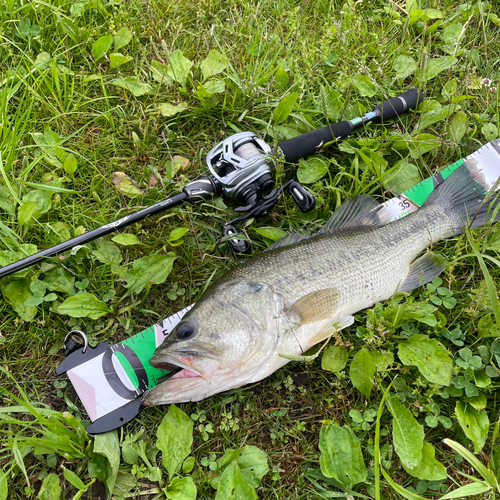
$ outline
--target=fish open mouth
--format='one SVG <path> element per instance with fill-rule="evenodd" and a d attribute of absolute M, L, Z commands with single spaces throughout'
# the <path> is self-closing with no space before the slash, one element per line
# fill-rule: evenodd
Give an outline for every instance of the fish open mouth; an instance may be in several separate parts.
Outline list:
<path fill-rule="evenodd" d="M 151 366 L 156 368 L 170 371 L 172 374 L 167 378 L 172 379 L 180 379 L 187 378 L 202 377 L 202 374 L 201 374 L 186 363 L 176 358 L 159 354 L 155 354 L 150 361 Z"/>
<path fill-rule="evenodd" d="M 185 379 L 202 378 L 204 379 L 211 378 L 220 365 L 220 361 L 215 352 L 208 351 L 207 349 L 185 349 L 167 352 L 164 350 L 159 350 L 154 354 L 150 360 L 151 367 L 167 370 L 174 373 L 168 379 Z"/>
<path fill-rule="evenodd" d="M 181 370 L 174 374 L 171 378 L 172 379 L 179 379 L 190 378 L 201 377 L 201 375 L 196 372 L 193 371 L 188 369 L 181 369 Z"/>

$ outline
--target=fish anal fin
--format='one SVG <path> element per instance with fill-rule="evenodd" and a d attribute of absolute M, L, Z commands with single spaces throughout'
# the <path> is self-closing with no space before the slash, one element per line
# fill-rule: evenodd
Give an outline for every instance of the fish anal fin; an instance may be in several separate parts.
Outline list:
<path fill-rule="evenodd" d="M 352 315 L 346 315 L 342 316 L 328 325 L 325 329 L 323 329 L 319 332 L 313 337 L 311 338 L 308 349 L 309 348 L 337 333 L 339 331 L 353 324 L 355 319 Z"/>
<path fill-rule="evenodd" d="M 307 324 L 327 319 L 333 317 L 338 306 L 340 297 L 339 291 L 333 288 L 326 288 L 310 293 L 297 300 L 287 311 L 287 316 L 291 318 L 297 318 L 298 322 L 297 326 L 301 326 Z"/>
<path fill-rule="evenodd" d="M 427 252 L 416 260 L 411 264 L 406 278 L 399 286 L 398 291 L 409 292 L 431 281 L 440 274 L 446 267 L 446 259 L 432 252 Z"/>

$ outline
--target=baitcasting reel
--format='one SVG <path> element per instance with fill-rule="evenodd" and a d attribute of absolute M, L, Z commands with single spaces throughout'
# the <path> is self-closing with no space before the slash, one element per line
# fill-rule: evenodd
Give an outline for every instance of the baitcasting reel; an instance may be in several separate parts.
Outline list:
<path fill-rule="evenodd" d="M 243 206 L 240 210 L 249 211 L 256 206 L 266 195 L 271 193 L 274 187 L 274 180 L 272 174 L 272 168 L 269 163 L 269 156 L 272 150 L 265 142 L 250 132 L 242 132 L 233 135 L 219 143 L 208 153 L 206 161 L 209 169 L 216 182 L 221 185 L 224 195 L 230 200 Z"/>
<path fill-rule="evenodd" d="M 233 135 L 216 145 L 207 155 L 207 164 L 211 174 L 209 178 L 218 194 L 222 193 L 227 199 L 239 205 L 234 211 L 246 214 L 225 224 L 224 229 L 224 236 L 231 236 L 237 233 L 234 225 L 249 219 L 262 217 L 268 214 L 277 201 L 278 194 L 287 189 L 292 196 L 300 210 L 306 212 L 313 209 L 316 202 L 314 197 L 299 183 L 292 180 L 280 188 L 276 189 L 273 174 L 273 167 L 269 157 L 273 152 L 268 144 L 251 132 L 242 132 Z M 231 238 L 227 240 L 233 252 L 242 253 L 249 249 L 246 241 Z"/>

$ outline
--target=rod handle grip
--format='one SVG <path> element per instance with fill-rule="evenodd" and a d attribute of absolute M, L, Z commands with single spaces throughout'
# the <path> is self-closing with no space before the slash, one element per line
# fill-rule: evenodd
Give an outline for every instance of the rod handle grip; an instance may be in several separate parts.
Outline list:
<path fill-rule="evenodd" d="M 382 122 L 396 118 L 410 110 L 416 109 L 423 100 L 424 96 L 423 92 L 416 88 L 413 88 L 402 94 L 376 106 L 373 110 L 375 112 L 379 115 L 381 122 Z"/>
<path fill-rule="evenodd" d="M 366 122 L 373 121 L 384 121 L 396 118 L 410 110 L 415 109 L 421 103 L 424 98 L 424 93 L 415 87 L 402 94 L 376 106 L 373 110 L 372 114 L 369 113 L 360 119 L 356 119 L 351 121 L 346 120 L 317 129 L 279 143 L 278 148 L 283 154 L 286 162 L 293 163 L 316 152 L 325 144 L 334 140 L 340 140 L 345 138 L 351 134 L 355 128 Z"/>

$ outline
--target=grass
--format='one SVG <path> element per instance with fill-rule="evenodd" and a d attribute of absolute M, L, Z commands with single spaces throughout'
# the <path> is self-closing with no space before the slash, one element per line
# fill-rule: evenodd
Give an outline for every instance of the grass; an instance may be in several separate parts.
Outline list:
<path fill-rule="evenodd" d="M 0 11 L 0 226 L 1 266 L 22 256 L 34 245 L 39 249 L 109 222 L 178 192 L 189 181 L 206 174 L 205 155 L 217 142 L 238 131 L 252 130 L 272 144 L 344 117 L 350 118 L 416 85 L 426 93 L 427 107 L 387 125 L 372 125 L 322 153 L 327 175 L 308 184 L 318 201 L 316 210 L 304 215 L 283 197 L 267 217 L 245 227 L 255 254 L 271 242 L 254 229 L 264 227 L 315 230 L 349 197 L 366 191 L 381 201 L 390 197 L 404 178 L 389 179 L 401 167 L 404 177 L 426 177 L 474 151 L 498 134 L 498 64 L 500 48 L 499 10 L 496 3 L 414 0 L 369 2 L 310 0 L 299 4 L 283 1 L 242 2 L 211 0 L 181 1 L 71 2 L 67 0 L 28 3 L 6 0 Z M 187 415 L 195 415 L 193 448 L 199 498 L 214 498 L 215 491 L 204 479 L 210 469 L 202 459 L 220 458 L 227 449 L 252 444 L 267 452 L 271 469 L 258 490 L 259 498 L 307 499 L 333 488 L 324 477 L 311 482 L 309 470 L 319 471 L 318 434 L 324 420 L 352 427 L 361 447 L 369 475 L 354 491 L 372 497 L 399 498 L 382 476 L 380 493 L 374 490 L 374 455 L 397 483 L 431 499 L 468 481 L 452 471 L 478 475 L 440 442 L 447 436 L 474 450 L 456 414 L 457 397 L 440 398 L 441 389 L 422 378 L 416 369 L 394 362 L 386 372 L 378 372 L 371 402 L 354 388 L 347 369 L 335 374 L 322 369 L 319 359 L 311 365 L 292 363 L 261 383 L 195 404 L 179 405 Z M 93 342 L 122 340 L 193 302 L 209 282 L 240 261 L 220 239 L 221 225 L 235 216 L 232 205 L 214 200 L 198 206 L 185 205 L 125 230 L 139 238 L 141 245 L 115 246 L 122 261 L 105 262 L 94 254 L 98 246 L 53 261 L 54 267 L 34 268 L 0 282 L 1 365 L 25 392 L 26 402 L 62 412 L 68 407 L 53 371 L 62 359 L 62 340 L 71 327 L 86 331 Z M 442 306 L 435 313 L 439 326 L 410 322 L 420 332 L 442 341 L 455 360 L 454 376 L 464 378 L 468 372 L 456 363 L 464 346 L 478 356 L 495 350 L 494 339 L 477 337 L 478 328 L 494 328 L 499 304 L 490 298 L 499 282 L 498 229 L 490 228 L 437 244 L 437 250 L 450 261 L 442 283 L 458 301 L 451 311 Z M 393 415 L 381 407 L 379 449 L 374 449 L 375 421 L 356 422 L 350 411 L 378 410 L 383 391 L 397 374 L 393 388 L 425 430 L 426 440 L 435 446 L 437 459 L 449 469 L 447 480 L 424 482 L 402 470 L 391 436 Z M 78 491 L 60 465 L 74 471 L 88 484 L 90 447 L 85 457 L 42 454 L 31 448 L 3 448 L 0 463 L 8 478 L 10 498 L 35 498 L 45 478 L 57 473 L 66 499 Z M 362 348 L 393 350 L 405 332 L 387 303 L 383 313 L 360 313 L 357 323 L 341 333 L 352 356 Z M 133 260 L 174 251 L 177 259 L 164 284 L 146 286 L 140 294 L 127 294 L 124 280 Z M 95 320 L 56 313 L 75 286 L 104 302 L 111 312 Z M 155 431 L 167 409 L 149 409 L 118 433 L 120 443 L 144 428 L 141 438 L 154 462 Z M 228 66 L 214 78 L 224 83 L 224 90 L 207 97 L 198 87 L 206 84 L 200 64 L 213 49 L 226 57 Z M 45 292 L 58 297 L 27 309 L 33 281 L 53 283 L 54 269 L 61 270 L 65 284 Z M 193 63 L 184 81 L 158 80 L 176 50 Z M 115 37 L 122 27 L 131 31 L 131 41 L 99 58 L 94 43 L 106 34 Z M 271 119 L 278 103 L 291 92 L 299 94 L 297 103 L 286 120 L 278 124 Z M 119 170 L 135 181 L 142 193 L 134 198 L 117 191 L 112 175 Z M 496 378 L 488 386 L 475 388 L 486 398 L 489 423 L 497 420 Z M 366 323 L 371 318 L 384 325 L 384 314 L 398 326 L 389 338 L 383 338 Z M 119 477 L 139 478 L 138 491 L 152 485 L 121 457 Z M 24 426 L 17 421 L 1 421 L 4 445 Z M 437 57 L 456 57 L 456 63 L 427 78 Z M 296 165 L 277 165 L 278 180 L 297 178 Z M 170 233 L 181 226 L 190 229 L 177 247 L 167 243 Z M 23 399 L 14 381 L 2 371 L 2 388 Z M 187 105 L 183 111 L 163 117 L 158 104 Z M 415 291 L 414 302 L 432 304 L 433 291 Z M 112 69 L 109 55 L 116 52 L 133 59 Z M 93 499 L 104 493 L 101 479 L 84 494 Z M 451 421 L 451 429 L 427 419 L 437 413 Z M 172 172 L 175 154 L 190 160 L 188 165 Z M 131 90 L 116 85 L 116 79 L 137 78 Z M 498 446 L 488 438 L 484 453 L 493 458 Z M 175 287 L 186 289 L 174 301 L 165 295 Z M 21 403 L 2 393 L 4 408 Z M 310 161 L 298 166 L 299 176 L 312 167 Z M 37 425 L 30 423 L 23 432 L 36 434 Z M 31 217 L 18 216 L 21 203 Z M 77 170 L 64 163 L 71 154 Z M 150 86 L 142 96 L 138 89 L 141 84 Z"/>

